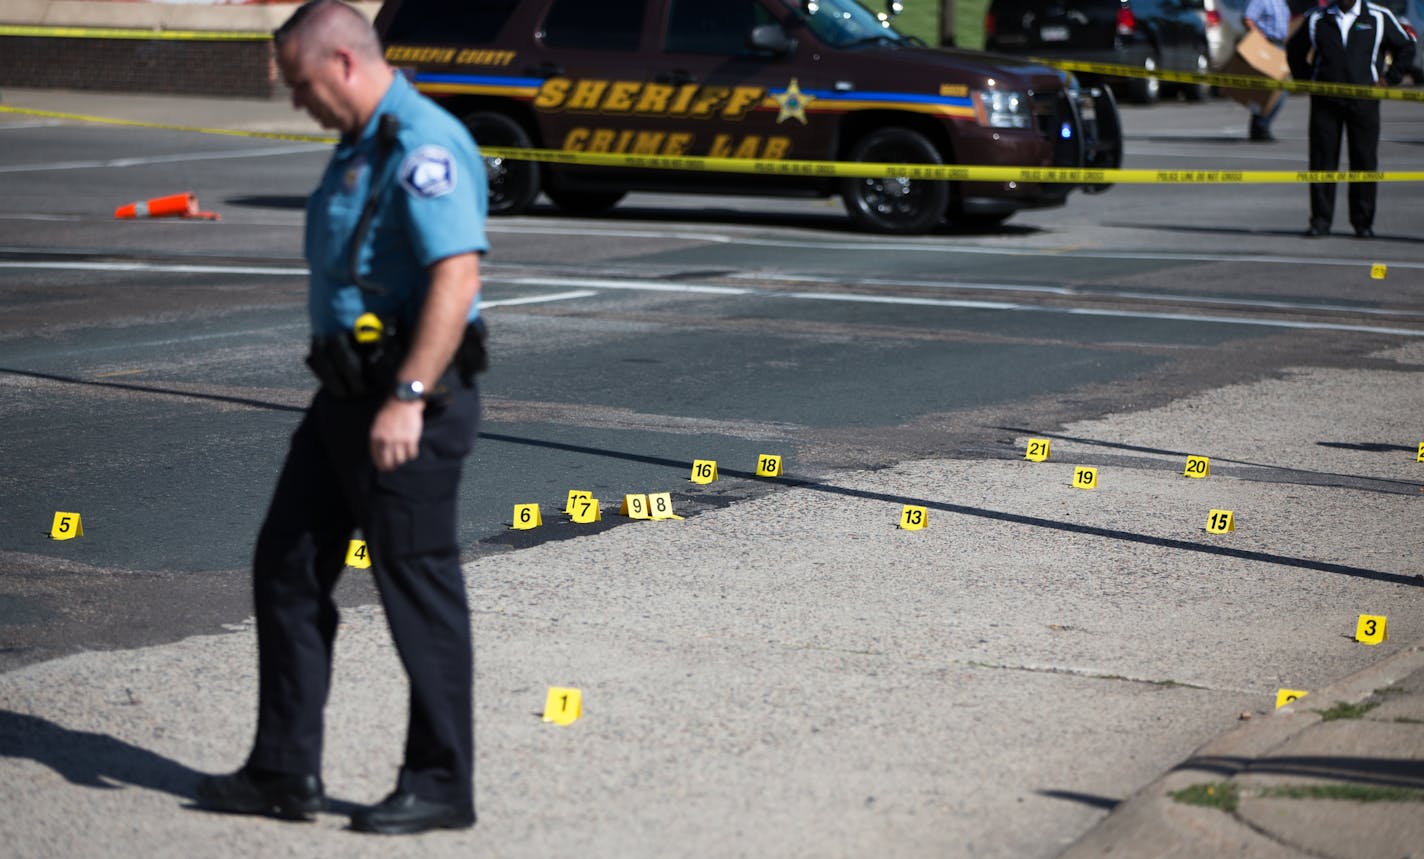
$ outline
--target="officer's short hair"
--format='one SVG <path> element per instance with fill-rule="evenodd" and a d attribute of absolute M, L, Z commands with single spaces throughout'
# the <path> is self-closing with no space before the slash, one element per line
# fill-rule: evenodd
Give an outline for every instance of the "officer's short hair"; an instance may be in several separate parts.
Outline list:
<path fill-rule="evenodd" d="M 319 47 L 331 48 L 344 47 L 366 59 L 379 60 L 383 55 L 379 38 L 370 23 L 355 7 L 341 0 L 311 0 L 301 5 L 272 35 L 274 46 L 278 49 L 291 38 L 300 37 L 303 41 L 303 52 Z"/>

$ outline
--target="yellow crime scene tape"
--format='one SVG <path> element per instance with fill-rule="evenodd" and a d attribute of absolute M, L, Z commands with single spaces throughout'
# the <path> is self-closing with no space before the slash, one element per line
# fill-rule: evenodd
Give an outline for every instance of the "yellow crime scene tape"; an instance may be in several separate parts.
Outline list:
<path fill-rule="evenodd" d="M 1091 184 L 1286 184 L 1328 182 L 1424 182 L 1424 171 L 1256 171 L 1048 168 L 724 158 L 699 156 L 654 156 L 525 148 L 485 147 L 480 150 L 487 157 L 565 165 L 828 178 L 871 178 L 891 176 L 920 180 Z M 280 133 L 187 126 L 103 117 L 0 105 L 0 112 L 102 124 L 197 133 L 315 143 L 335 143 L 336 137 L 329 135 Z"/>
<path fill-rule="evenodd" d="M 647 156 L 605 153 L 572 152 L 559 150 L 482 147 L 482 154 L 491 157 L 570 165 L 735 173 L 818 178 L 872 178 L 890 176 L 927 180 L 1093 184 L 1222 184 L 1344 182 L 1403 182 L 1424 181 L 1424 171 L 1399 172 L 1331 171 L 1204 171 L 1182 170 L 1043 168 L 889 163 L 742 159 L 693 156 Z"/>
<path fill-rule="evenodd" d="M 271 33 L 259 31 L 214 31 L 170 30 L 131 28 L 101 28 L 13 25 L 0 25 L 0 36 L 54 38 L 75 38 L 141 40 L 220 41 L 265 41 L 271 38 Z"/>
<path fill-rule="evenodd" d="M 1174 83 L 1202 83 L 1232 89 L 1280 90 L 1290 92 L 1348 98 L 1424 102 L 1424 90 L 1408 90 L 1395 87 L 1366 86 L 1291 80 L 1276 80 L 1262 76 L 1158 70 L 1148 71 L 1140 67 L 1080 61 L 1030 58 L 1034 62 L 1067 71 L 1117 77 L 1153 78 Z"/>
<path fill-rule="evenodd" d="M 88 123 L 229 136 L 317 143 L 335 143 L 338 139 L 332 135 L 286 133 L 198 127 L 94 116 L 4 105 L 0 104 L 0 112 Z"/>

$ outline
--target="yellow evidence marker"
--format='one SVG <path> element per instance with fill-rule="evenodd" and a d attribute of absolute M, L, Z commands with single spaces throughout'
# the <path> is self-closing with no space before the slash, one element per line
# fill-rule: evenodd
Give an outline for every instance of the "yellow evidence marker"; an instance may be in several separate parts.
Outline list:
<path fill-rule="evenodd" d="M 1278 689 L 1275 706 L 1278 709 L 1292 703 L 1300 698 L 1307 696 L 1309 693 L 1304 690 L 1295 690 L 1282 688 Z"/>
<path fill-rule="evenodd" d="M 1048 459 L 1050 455 L 1050 439 L 1030 438 L 1027 442 L 1025 457 L 1026 460 L 1037 462 L 1042 462 Z"/>
<path fill-rule="evenodd" d="M 535 504 L 519 504 L 514 507 L 512 528 L 516 530 L 529 530 L 543 525 L 539 505 Z"/>
<path fill-rule="evenodd" d="M 581 690 L 573 688 L 550 687 L 548 693 L 542 717 L 543 721 L 563 725 L 568 725 L 581 718 Z"/>
<path fill-rule="evenodd" d="M 71 512 L 55 512 L 49 537 L 54 540 L 66 540 L 84 536 L 81 517 L 79 513 Z"/>
<path fill-rule="evenodd" d="M 570 490 L 567 498 L 566 505 L 563 511 L 566 514 L 572 515 L 577 508 L 578 503 L 592 499 L 592 495 L 590 491 L 576 490 Z"/>
<path fill-rule="evenodd" d="M 1209 458 L 1204 456 L 1188 456 L 1186 462 L 1183 474 L 1189 478 L 1204 478 L 1210 475 L 1210 465 Z"/>
<path fill-rule="evenodd" d="M 661 493 L 651 493 L 647 496 L 650 510 L 650 517 L 655 520 L 675 519 L 680 520 L 684 518 L 675 514 L 673 510 L 673 505 L 670 493 L 665 492 Z"/>
<path fill-rule="evenodd" d="M 574 523 L 583 524 L 588 524 L 602 520 L 601 512 L 598 499 L 590 497 L 581 499 L 569 514 Z"/>
<path fill-rule="evenodd" d="M 626 494 L 620 508 L 619 513 L 633 519 L 650 519 L 648 497 L 643 494 Z"/>
<path fill-rule="evenodd" d="M 927 526 L 927 510 L 924 506 L 904 505 L 899 526 L 902 530 L 921 530 Z"/>
<path fill-rule="evenodd" d="M 1097 484 L 1097 469 L 1088 467 L 1076 467 L 1074 473 L 1073 482 L 1072 484 L 1074 488 L 1092 490 L 1096 488 Z"/>
<path fill-rule="evenodd" d="M 1361 614 L 1358 618 L 1354 641 L 1370 645 L 1377 645 L 1385 641 L 1387 637 L 1387 617 Z"/>
<path fill-rule="evenodd" d="M 345 562 L 346 566 L 358 569 L 369 569 L 372 565 L 366 541 L 353 539 L 349 541 Z"/>
<path fill-rule="evenodd" d="M 1370 276 L 1372 279 L 1381 280 L 1385 279 L 1387 275 L 1387 265 L 1383 264 L 1372 264 L 1370 271 Z"/>
<path fill-rule="evenodd" d="M 1207 533 L 1226 533 L 1235 531 L 1234 515 L 1233 511 L 1227 510 L 1211 509 L 1209 513 L 1206 529 Z"/>
<path fill-rule="evenodd" d="M 1424 462 L 1424 442 L 1420 442 L 1418 446 L 1418 451 L 1416 459 L 1416 462 Z"/>
<path fill-rule="evenodd" d="M 782 461 L 781 456 L 761 454 L 758 457 L 756 476 L 761 477 L 777 477 L 781 476 L 782 470 Z"/>
<path fill-rule="evenodd" d="M 708 460 L 695 460 L 692 467 L 690 481 L 696 484 L 708 484 L 715 482 L 718 478 L 716 461 Z"/>

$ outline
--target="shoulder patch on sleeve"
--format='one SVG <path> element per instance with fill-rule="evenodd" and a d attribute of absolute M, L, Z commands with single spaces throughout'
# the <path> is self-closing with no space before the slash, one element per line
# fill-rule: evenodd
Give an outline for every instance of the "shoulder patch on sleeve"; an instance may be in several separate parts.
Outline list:
<path fill-rule="evenodd" d="M 455 159 L 447 149 L 437 145 L 424 145 L 409 153 L 400 166 L 398 175 L 401 184 L 410 195 L 426 198 L 435 198 L 451 192 L 457 184 L 457 171 Z"/>

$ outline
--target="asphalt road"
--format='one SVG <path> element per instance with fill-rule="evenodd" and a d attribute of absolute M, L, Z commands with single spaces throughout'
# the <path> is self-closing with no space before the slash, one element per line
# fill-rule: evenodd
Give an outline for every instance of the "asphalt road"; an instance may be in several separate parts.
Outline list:
<path fill-rule="evenodd" d="M 1362 659 L 1329 653 L 1332 634 L 1292 644 L 1289 623 L 1361 595 L 1402 594 L 1417 608 L 1417 540 L 1386 520 L 1418 501 L 1416 476 L 1378 463 L 1412 459 L 1413 438 L 1368 417 L 1394 394 L 1410 409 L 1418 363 L 1386 357 L 1424 337 L 1424 245 L 1419 240 L 1424 188 L 1384 186 L 1375 242 L 1306 239 L 1303 187 L 1123 187 L 1015 218 L 995 232 L 888 238 L 852 233 L 838 205 L 817 201 L 636 196 L 602 219 L 566 219 L 550 209 L 492 223 L 484 292 L 495 364 L 484 380 L 485 420 L 462 500 L 461 539 L 468 559 L 484 564 L 475 607 L 507 670 L 548 677 L 555 658 L 521 637 L 531 635 L 583 672 L 619 676 L 626 692 L 695 664 L 727 695 L 726 717 L 697 715 L 706 689 L 672 689 L 697 732 L 754 730 L 758 700 L 784 708 L 817 677 L 845 678 L 836 696 L 913 708 L 914 689 L 874 679 L 881 656 L 911 652 L 911 669 L 969 694 L 960 717 L 994 726 L 934 765 L 990 781 L 1050 765 L 1083 776 L 1041 785 L 1078 809 L 1043 811 L 1020 833 L 993 842 L 999 855 L 1047 854 L 1218 722 L 1273 679 L 1330 677 Z M 313 385 L 306 372 L 301 199 L 325 159 L 319 146 L 0 118 L 0 416 L 0 670 L 74 653 L 158 644 L 230 628 L 250 615 L 246 563 L 285 445 Z M 1255 493 L 1279 530 L 1273 541 L 1219 550 L 1156 532 L 1157 516 L 1127 489 L 1162 500 L 1164 462 L 1179 455 L 1172 428 L 1192 426 L 1199 403 L 1242 416 L 1239 430 L 1214 422 L 1216 473 Z M 1297 101 L 1277 123 L 1280 145 L 1245 143 L 1243 112 L 1224 103 L 1127 111 L 1130 166 L 1290 169 L 1303 162 L 1305 106 Z M 667 536 L 658 568 L 641 577 L 643 535 L 610 544 L 590 535 L 631 524 L 611 514 L 598 526 L 570 526 L 552 515 L 572 488 L 610 501 L 627 492 L 667 491 L 709 542 Z M 920 758 L 934 713 L 924 713 L 923 734 L 883 735 L 876 720 L 839 722 L 836 748 L 809 738 L 791 758 L 821 785 L 846 776 L 826 756 L 865 770 Z M 833 497 L 853 506 L 927 500 L 934 516 L 967 516 L 962 541 L 888 561 L 886 535 L 858 536 L 850 511 L 818 507 Z M 1122 469 L 1121 493 L 1049 498 L 1023 484 L 1022 439 L 1051 435 L 1083 465 Z M 1238 572 L 1255 564 L 1289 578 L 1299 592 L 1241 640 L 1259 660 L 1240 665 L 1205 628 L 1269 599 L 1269 583 Z M 120 203 L 191 188 L 221 222 L 115 222 L 109 214 Z M 1419 170 L 1424 113 L 1387 103 L 1383 165 Z M 825 658 L 771 692 L 739 669 L 767 656 L 754 642 Z M 1086 691 L 1064 663 L 1107 665 L 1125 651 L 1144 689 Z M 958 798 L 902 795 L 894 814 L 932 808 L 969 827 L 991 797 Z M 942 841 L 900 818 L 903 852 L 993 852 L 946 829 Z M 579 646 L 557 637 L 561 600 L 578 598 L 606 613 Z M 776 782 L 789 834 L 816 809 L 819 797 Z M 543 807 L 504 765 L 495 767 L 496 806 Z M 1026 715 L 1043 702 L 1076 696 L 1063 739 Z M 753 579 L 754 559 L 815 566 L 825 579 Z M 1344 534 L 1310 529 L 1289 514 L 1307 507 L 1355 522 Z M 548 525 L 531 533 L 508 530 L 513 504 L 540 502 Z M 49 541 L 50 518 L 59 510 L 83 514 L 84 539 Z M 693 459 L 717 459 L 723 478 L 708 488 L 686 482 Z M 751 476 L 758 454 L 782 454 L 787 477 L 773 482 Z M 529 692 L 528 682 L 503 675 L 486 681 L 496 701 Z M 370 585 L 355 572 L 341 586 L 347 606 L 372 602 Z M 1026 572 L 1017 545 L 1073 562 Z M 871 850 L 890 832 L 847 825 L 847 843 Z M 627 724 L 604 739 L 658 757 Z M 789 759 L 771 755 L 728 783 L 779 771 Z M 1352 421 L 1321 413 L 1320 392 L 1352 406 Z M 542 741 L 496 727 L 497 738 L 528 753 Z M 1166 716 L 1154 685 L 1188 689 Z M 636 828 L 608 836 L 606 855 L 624 855 Z M 613 579 L 560 581 L 559 571 L 597 568 Z M 905 574 L 940 564 L 949 580 L 919 583 Z M 940 644 L 957 653 L 949 668 L 924 668 Z M 742 525 L 736 550 L 716 541 L 732 519 Z M 681 578 L 698 569 L 728 574 L 721 584 Z M 715 839 L 715 821 L 696 820 L 693 831 Z M 1094 722 L 1134 737 L 1119 746 Z M 1155 713 L 1147 727 L 1121 714 Z M 1384 373 L 1394 388 L 1362 384 Z"/>
<path fill-rule="evenodd" d="M 890 239 L 854 233 L 835 202 L 636 196 L 602 219 L 565 219 L 552 210 L 492 223 L 485 293 L 496 361 L 483 386 L 487 416 L 463 500 L 461 538 L 469 557 L 580 533 L 567 525 L 524 535 L 505 530 L 516 502 L 556 507 L 570 488 L 603 494 L 676 489 L 687 512 L 768 490 L 745 479 L 687 492 L 685 479 L 693 459 L 717 459 L 724 475 L 752 472 L 757 453 L 781 453 L 791 474 L 809 476 L 926 456 L 1007 457 L 1017 428 L 1043 433 L 1065 421 L 1166 402 L 1186 392 L 1264 376 L 1303 360 L 1346 366 L 1406 330 L 1424 332 L 1418 184 L 1383 189 L 1377 242 L 1298 239 L 1305 211 L 1302 187 L 1118 187 L 1103 195 L 1076 194 L 1066 208 L 1021 214 L 997 232 Z M 7 429 L 0 520 L 5 522 L 4 664 L 15 665 L 75 649 L 137 644 L 196 632 L 245 614 L 245 563 L 290 431 L 312 388 L 304 366 L 302 195 L 325 158 L 321 145 L 6 119 L 0 127 L 8 211 L 0 215 L 0 382 Z M 1289 131 L 1305 111 L 1287 113 L 1284 143 L 1267 147 L 1243 142 L 1231 104 L 1129 111 L 1129 164 L 1149 167 L 1288 168 L 1300 161 Z M 115 221 L 108 215 L 119 203 L 191 188 L 222 222 Z M 1424 117 L 1391 103 L 1381 155 L 1389 168 L 1418 163 Z M 57 544 L 46 537 L 55 510 L 81 511 L 88 540 Z M 1366 276 L 1375 261 L 1393 266 L 1384 282 Z M 370 599 L 358 585 L 347 599 Z"/>

